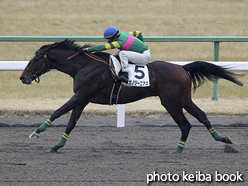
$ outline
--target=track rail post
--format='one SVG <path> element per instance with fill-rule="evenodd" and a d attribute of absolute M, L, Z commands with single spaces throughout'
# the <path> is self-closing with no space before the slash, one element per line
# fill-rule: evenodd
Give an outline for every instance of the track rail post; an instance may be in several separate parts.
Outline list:
<path fill-rule="evenodd" d="M 218 97 L 218 78 L 216 77 L 214 77 L 213 82 L 212 96 L 212 100 L 217 101 Z M 216 41 L 214 43 L 214 61 L 219 61 L 219 43 L 220 42 Z"/>

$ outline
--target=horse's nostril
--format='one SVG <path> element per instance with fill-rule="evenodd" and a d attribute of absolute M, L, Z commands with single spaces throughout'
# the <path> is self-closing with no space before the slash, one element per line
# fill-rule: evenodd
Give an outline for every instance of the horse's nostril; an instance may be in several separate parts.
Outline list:
<path fill-rule="evenodd" d="M 26 78 L 22 76 L 21 78 L 20 76 L 20 80 L 23 82 L 25 82 Z"/>
<path fill-rule="evenodd" d="M 21 80 L 23 84 L 30 84 L 31 83 L 31 79 L 30 82 L 26 77 L 22 76 L 21 75 L 20 80 Z"/>

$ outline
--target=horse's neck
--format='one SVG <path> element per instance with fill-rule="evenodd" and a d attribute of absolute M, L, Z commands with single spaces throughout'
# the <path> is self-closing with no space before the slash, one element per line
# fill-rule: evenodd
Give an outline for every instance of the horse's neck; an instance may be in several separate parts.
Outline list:
<path fill-rule="evenodd" d="M 69 58 L 71 59 L 66 58 L 63 62 L 58 60 L 56 65 L 57 65 L 56 69 L 73 77 L 77 72 L 83 68 L 87 68 L 87 70 L 90 70 L 91 68 L 95 68 L 95 60 L 88 56 L 84 55 L 77 55 L 77 56 L 70 58 L 70 55 Z"/>
<path fill-rule="evenodd" d="M 79 56 L 73 56 L 73 54 L 68 55 L 70 56 L 66 55 L 62 55 L 57 57 L 55 62 L 54 60 L 52 64 L 51 63 L 51 68 L 53 69 L 57 69 L 57 70 L 67 74 L 71 76 L 73 76 L 74 73 L 78 67 L 79 65 L 80 67 L 79 60 Z M 82 60 L 81 58 L 80 60 Z"/>

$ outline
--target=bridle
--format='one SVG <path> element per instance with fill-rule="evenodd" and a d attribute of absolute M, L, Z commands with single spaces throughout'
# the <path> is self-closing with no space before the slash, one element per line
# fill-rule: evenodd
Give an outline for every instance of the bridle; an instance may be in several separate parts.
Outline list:
<path fill-rule="evenodd" d="M 35 52 L 38 53 L 43 54 L 43 58 L 42 61 L 38 67 L 33 70 L 29 69 L 31 68 L 26 67 L 27 70 L 32 73 L 33 76 L 35 81 L 38 83 L 40 82 L 40 80 L 39 76 L 40 76 L 45 73 L 49 71 L 51 71 L 49 70 L 53 68 L 50 68 L 50 65 L 47 60 L 47 53 L 43 52 L 39 50 Z M 43 69 L 45 65 L 46 62 L 47 67 L 48 67 L 46 71 L 42 71 L 42 67 Z M 41 69 L 39 70 L 36 69 Z"/>

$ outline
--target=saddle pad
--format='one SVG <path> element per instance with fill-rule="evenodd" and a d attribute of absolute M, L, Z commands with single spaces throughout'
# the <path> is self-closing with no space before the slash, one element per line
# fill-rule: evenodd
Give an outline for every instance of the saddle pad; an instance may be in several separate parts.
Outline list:
<path fill-rule="evenodd" d="M 129 79 L 128 84 L 129 86 L 142 87 L 146 87 L 150 86 L 149 75 L 147 66 L 140 66 L 132 64 L 129 64 L 128 67 L 129 75 Z"/>
<path fill-rule="evenodd" d="M 129 64 L 128 67 L 129 76 L 129 80 L 127 85 L 129 86 L 142 87 L 146 87 L 150 86 L 149 75 L 147 66 L 141 66 L 133 64 Z M 115 68 L 116 74 L 117 75 L 119 75 L 120 69 L 121 71 L 121 66 L 119 61 L 117 60 L 115 56 L 111 55 L 111 60 L 109 65 Z M 124 82 L 123 84 L 125 84 Z"/>

